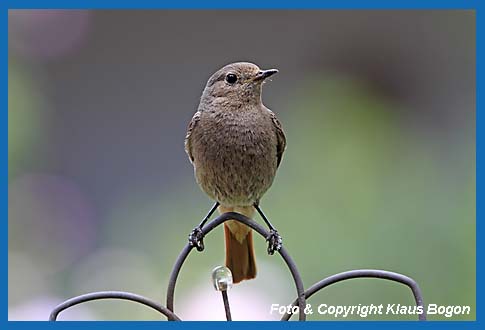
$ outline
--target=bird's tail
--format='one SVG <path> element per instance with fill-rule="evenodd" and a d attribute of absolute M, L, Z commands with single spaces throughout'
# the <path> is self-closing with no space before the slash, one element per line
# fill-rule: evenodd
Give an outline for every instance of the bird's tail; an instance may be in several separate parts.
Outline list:
<path fill-rule="evenodd" d="M 224 223 L 226 258 L 225 265 L 231 270 L 233 277 L 233 282 L 238 283 L 244 280 L 252 279 L 256 277 L 256 267 L 254 250 L 253 245 L 252 230 L 247 226 L 234 220 L 230 220 Z M 240 213 L 248 217 L 252 218 L 255 209 L 251 206 L 246 207 L 235 207 L 233 208 L 219 207 L 219 211 L 222 213 L 229 212 L 235 212 Z"/>

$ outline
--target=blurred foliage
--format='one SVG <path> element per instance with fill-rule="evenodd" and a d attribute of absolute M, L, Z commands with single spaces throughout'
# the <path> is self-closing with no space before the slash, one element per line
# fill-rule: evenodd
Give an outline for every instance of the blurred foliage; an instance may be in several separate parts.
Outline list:
<path fill-rule="evenodd" d="M 448 147 L 445 159 L 439 152 L 437 142 L 417 140 L 412 132 L 403 130 L 399 123 L 399 111 L 392 111 L 398 106 L 382 98 L 362 83 L 337 77 L 333 79 L 312 82 L 289 108 L 294 109 L 284 121 L 290 139 L 285 161 L 279 173 L 277 183 L 265 202 L 265 209 L 271 209 L 271 217 L 278 220 L 280 231 L 292 233 L 285 236 L 285 245 L 300 255 L 299 264 L 306 283 L 314 283 L 324 276 L 353 268 L 378 268 L 401 272 L 417 280 L 423 291 L 426 302 L 455 305 L 471 304 L 474 311 L 475 288 L 475 185 L 474 140 L 468 140 L 465 144 Z M 376 280 L 357 280 L 337 285 L 313 299 L 335 304 L 376 304 L 386 302 L 393 303 L 412 304 L 412 295 L 403 288 Z M 284 187 L 292 187 L 289 195 Z M 297 219 L 298 227 L 289 219 Z M 293 205 L 289 208 L 281 208 L 281 205 Z"/>
<path fill-rule="evenodd" d="M 35 159 L 35 147 L 47 130 L 44 126 L 48 118 L 43 111 L 44 100 L 38 86 L 33 77 L 32 70 L 26 63 L 19 63 L 11 58 L 9 64 L 8 87 L 9 106 L 8 127 L 8 143 L 9 177 L 18 172 L 19 168 L 25 168 L 27 164 Z"/>

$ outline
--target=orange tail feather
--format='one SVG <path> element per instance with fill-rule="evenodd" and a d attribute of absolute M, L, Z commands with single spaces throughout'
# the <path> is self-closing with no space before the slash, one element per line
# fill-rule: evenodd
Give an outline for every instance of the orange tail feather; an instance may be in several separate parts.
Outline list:
<path fill-rule="evenodd" d="M 230 229 L 226 222 L 224 226 L 225 237 L 226 255 L 225 265 L 232 271 L 233 283 L 238 283 L 244 280 L 252 279 L 256 277 L 256 270 L 255 257 L 253 245 L 252 231 L 248 232 L 244 239 L 240 242 Z"/>

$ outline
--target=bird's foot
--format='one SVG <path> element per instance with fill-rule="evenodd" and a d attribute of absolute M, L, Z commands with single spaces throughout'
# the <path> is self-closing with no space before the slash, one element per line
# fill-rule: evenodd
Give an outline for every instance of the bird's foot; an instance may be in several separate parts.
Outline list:
<path fill-rule="evenodd" d="M 192 230 L 188 237 L 190 247 L 195 247 L 199 252 L 200 252 L 204 250 L 204 246 L 203 239 L 204 236 L 200 225 Z"/>
<path fill-rule="evenodd" d="M 279 251 L 281 249 L 282 245 L 282 238 L 279 234 L 275 229 L 271 229 L 269 234 L 266 240 L 268 242 L 268 246 L 267 251 L 269 255 L 273 255 L 275 251 Z"/>

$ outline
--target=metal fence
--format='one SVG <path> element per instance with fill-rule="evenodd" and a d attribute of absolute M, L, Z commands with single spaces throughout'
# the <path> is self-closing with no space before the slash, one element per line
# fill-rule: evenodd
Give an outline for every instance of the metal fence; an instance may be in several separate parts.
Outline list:
<path fill-rule="evenodd" d="M 103 291 L 84 294 L 67 300 L 55 307 L 49 317 L 49 321 L 56 321 L 60 313 L 67 309 L 86 302 L 105 299 L 116 299 L 127 300 L 147 306 L 157 311 L 171 321 L 180 321 L 174 310 L 175 289 L 178 276 L 185 261 L 194 248 L 199 251 L 204 251 L 203 238 L 210 232 L 228 220 L 235 220 L 248 226 L 265 238 L 269 242 L 268 253 L 272 254 L 276 250 L 285 262 L 292 276 L 296 292 L 296 298 L 290 306 L 298 306 L 298 312 L 299 321 L 306 321 L 304 310 L 306 306 L 306 300 L 318 292 L 335 283 L 356 278 L 373 278 L 389 280 L 406 285 L 411 289 L 416 305 L 422 307 L 422 311 L 417 318 L 422 321 L 426 320 L 426 314 L 422 294 L 417 282 L 411 278 L 401 274 L 383 270 L 369 269 L 352 270 L 333 275 L 323 279 L 305 290 L 301 277 L 295 263 L 281 242 L 276 239 L 280 237 L 257 206 L 258 211 L 270 228 L 269 231 L 251 219 L 238 213 L 230 212 L 221 215 L 206 224 L 210 217 L 217 207 L 217 202 L 198 227 L 191 232 L 188 242 L 179 255 L 172 270 L 168 285 L 166 303 L 166 307 L 159 303 L 147 298 L 133 293 L 117 291 Z M 232 320 L 231 316 L 229 300 L 226 290 L 222 290 L 222 295 L 227 321 Z M 288 321 L 293 314 L 290 312 L 283 315 L 280 321 Z"/>

